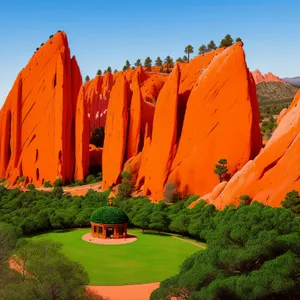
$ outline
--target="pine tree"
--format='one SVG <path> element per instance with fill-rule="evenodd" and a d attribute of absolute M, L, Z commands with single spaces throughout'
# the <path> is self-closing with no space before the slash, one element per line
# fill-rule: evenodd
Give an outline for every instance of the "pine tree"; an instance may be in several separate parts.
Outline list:
<path fill-rule="evenodd" d="M 207 46 L 207 51 L 212 51 L 216 49 L 217 48 L 216 45 L 212 39 Z"/>
<path fill-rule="evenodd" d="M 142 65 L 141 63 L 141 59 L 137 59 L 137 61 L 133 64 L 137 67 L 138 67 Z"/>
<path fill-rule="evenodd" d="M 160 57 L 157 57 L 156 61 L 155 59 L 155 66 L 162 66 L 163 63 Z"/>
<path fill-rule="evenodd" d="M 150 57 L 147 57 L 145 60 L 144 65 L 145 67 L 150 68 L 151 68 L 152 64 L 152 61 Z"/>
<path fill-rule="evenodd" d="M 200 46 L 198 50 L 198 54 L 200 55 L 206 53 L 208 51 L 206 45 L 204 45 L 204 44 Z"/>
<path fill-rule="evenodd" d="M 194 49 L 193 49 L 192 45 L 187 45 L 185 48 L 184 52 L 188 55 L 188 63 L 190 60 L 190 54 L 194 53 Z"/>

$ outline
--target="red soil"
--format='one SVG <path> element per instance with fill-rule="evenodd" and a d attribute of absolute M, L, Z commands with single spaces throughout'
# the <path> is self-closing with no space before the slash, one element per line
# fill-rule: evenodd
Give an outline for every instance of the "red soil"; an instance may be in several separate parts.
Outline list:
<path fill-rule="evenodd" d="M 159 282 L 154 282 L 156 283 L 142 284 L 133 285 L 113 286 L 88 286 L 87 289 L 90 290 L 98 295 L 104 297 L 102 298 L 107 298 L 110 300 L 149 300 L 149 298 L 152 292 L 159 287 Z"/>

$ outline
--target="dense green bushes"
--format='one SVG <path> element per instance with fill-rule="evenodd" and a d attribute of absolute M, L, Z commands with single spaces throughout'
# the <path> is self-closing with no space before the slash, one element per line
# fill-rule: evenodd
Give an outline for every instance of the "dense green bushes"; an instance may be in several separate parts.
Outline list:
<path fill-rule="evenodd" d="M 145 197 L 128 198 L 116 197 L 113 204 L 123 210 L 128 216 L 130 225 L 146 229 L 150 228 L 159 231 L 175 232 L 184 235 L 188 235 L 208 243 L 208 249 L 195 254 L 187 259 L 182 265 L 179 274 L 161 283 L 160 288 L 153 292 L 151 299 L 156 300 L 170 299 L 171 295 L 182 299 L 298 299 L 300 287 L 299 275 L 300 271 L 300 217 L 298 216 L 299 194 L 295 191 L 288 193 L 283 203 L 287 208 L 272 208 L 254 201 L 249 205 L 250 196 L 242 195 L 240 207 L 228 206 L 222 211 L 217 211 L 213 205 L 208 205 L 203 201 L 199 201 L 192 210 L 187 207 L 198 198 L 193 196 L 175 203 L 162 201 L 157 204 L 152 203 Z M 50 193 L 34 190 L 24 193 L 17 189 L 9 191 L 0 185 L 0 222 L 12 223 L 26 234 L 42 232 L 47 230 L 89 226 L 90 218 L 93 212 L 98 208 L 108 205 L 108 192 L 100 193 L 90 190 L 86 196 L 79 196 L 61 195 L 61 187 L 57 187 Z"/>
<path fill-rule="evenodd" d="M 14 226 L 0 222 L 0 300 L 11 300 L 22 299 L 26 300 L 41 299 L 67 299 L 82 300 L 103 299 L 86 293 L 85 287 L 89 282 L 88 274 L 79 263 L 70 261 L 66 256 L 61 253 L 61 245 L 48 240 L 32 241 L 20 239 L 20 234 Z M 16 263 L 23 262 L 23 267 L 20 266 L 20 273 L 16 272 L 9 267 L 7 261 L 13 256 Z"/>
<path fill-rule="evenodd" d="M 72 196 L 68 194 L 62 195 L 62 187 L 55 187 L 52 192 L 45 192 L 34 190 L 24 193 L 18 189 L 8 190 L 0 185 L 0 222 L 4 222 L 9 223 L 22 229 L 25 234 L 31 234 L 54 229 L 58 229 L 90 226 L 89 219 L 95 209 L 103 206 L 108 205 L 108 192 L 102 193 L 98 193 L 90 189 L 85 196 Z"/>
<path fill-rule="evenodd" d="M 250 206 L 243 204 L 238 208 L 228 207 L 223 211 L 217 212 L 213 218 L 213 227 L 208 225 L 203 233 L 209 246 L 207 250 L 199 252 L 190 257 L 183 263 L 179 274 L 161 283 L 159 289 L 153 292 L 150 300 L 165 299 L 170 299 L 170 296 L 176 296 L 180 299 L 203 299 L 207 300 L 220 299 L 298 299 L 300 284 L 299 280 L 300 268 L 300 219 L 284 208 L 272 208 L 255 202 Z"/>

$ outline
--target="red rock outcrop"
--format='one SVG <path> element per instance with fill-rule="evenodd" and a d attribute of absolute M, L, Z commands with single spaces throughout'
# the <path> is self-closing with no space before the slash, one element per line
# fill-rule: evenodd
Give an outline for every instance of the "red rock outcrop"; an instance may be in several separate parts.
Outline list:
<path fill-rule="evenodd" d="M 247 68 L 241 42 L 224 50 L 215 57 L 206 69 L 201 74 L 189 97 L 183 123 L 182 133 L 180 138 L 176 155 L 172 163 L 171 172 L 168 181 L 175 183 L 182 194 L 196 194 L 203 195 L 211 191 L 218 183 L 218 178 L 213 172 L 216 162 L 221 158 L 227 158 L 229 173 L 233 174 L 242 167 L 250 159 L 255 157 L 262 145 L 261 136 L 259 129 L 259 110 L 255 92 L 255 86 Z"/>
<path fill-rule="evenodd" d="M 89 157 L 90 159 L 89 146 L 89 126 L 86 108 L 85 95 L 85 88 L 83 85 L 80 90 L 77 103 L 75 125 L 75 176 L 75 180 L 84 180 L 88 174 L 90 162 Z"/>
<path fill-rule="evenodd" d="M 141 87 L 141 91 L 144 102 L 145 101 L 155 104 L 157 100 L 159 94 L 163 86 L 168 78 L 169 74 L 165 75 L 153 74 L 149 74 L 147 79 L 142 83 Z"/>
<path fill-rule="evenodd" d="M 105 135 L 102 160 L 103 180 L 103 190 L 108 189 L 112 184 L 116 184 L 123 167 L 126 148 L 127 136 L 128 114 L 128 92 L 129 88 L 128 83 L 124 75 L 121 73 L 116 77 L 116 81 L 111 91 L 105 127 Z"/>
<path fill-rule="evenodd" d="M 103 148 L 98 148 L 95 146 L 90 144 L 89 147 L 90 167 L 91 166 L 102 166 L 102 158 Z"/>
<path fill-rule="evenodd" d="M 134 74 L 131 86 L 133 91 L 130 107 L 129 122 L 128 132 L 127 147 L 127 159 L 137 155 L 138 153 L 138 148 L 140 139 L 141 123 L 142 113 L 141 115 L 142 103 L 142 98 L 140 88 L 140 78 L 142 74 L 141 69 L 138 69 Z"/>
<path fill-rule="evenodd" d="M 105 127 L 108 103 L 110 94 L 113 84 L 113 75 L 107 72 L 102 76 L 97 76 L 92 80 L 85 84 L 86 91 L 85 95 L 85 101 L 87 104 L 87 113 L 88 113 L 90 133 L 96 128 Z"/>
<path fill-rule="evenodd" d="M 147 171 L 145 179 L 145 195 L 149 191 L 153 199 L 163 199 L 163 188 L 170 170 L 171 164 L 173 157 L 177 131 L 177 112 L 178 94 L 180 75 L 179 66 L 176 66 L 173 70 L 171 75 L 159 94 L 154 116 L 154 123 L 147 167 Z"/>
<path fill-rule="evenodd" d="M 32 182 L 37 185 L 41 185 L 46 180 L 54 181 L 58 176 L 65 181 L 73 179 L 75 162 L 75 113 L 78 93 L 81 85 L 81 75 L 75 58 L 70 59 L 70 51 L 65 33 L 59 32 L 34 54 L 27 65 L 19 74 L 12 89 L 9 94 L 0 113 L 1 123 L 0 134 L 1 138 L 0 167 L 0 177 L 5 177 L 11 184 L 15 183 L 18 177 L 22 176 L 26 177 L 26 182 Z"/>
<path fill-rule="evenodd" d="M 271 139 L 267 143 L 265 147 L 261 152 L 254 160 L 250 161 L 238 172 L 233 176 L 224 189 L 221 194 L 214 199 L 211 199 L 211 203 L 214 203 L 220 210 L 229 204 L 233 204 L 238 205 L 240 201 L 239 197 L 245 194 L 250 196 L 252 200 L 255 200 L 271 206 L 280 206 L 281 201 L 284 200 L 286 193 L 294 189 L 299 191 L 300 187 L 300 171 L 299 167 L 300 161 L 299 151 L 300 147 L 300 92 L 298 92 L 289 108 L 285 113 L 273 134 Z"/>
<path fill-rule="evenodd" d="M 258 84 L 262 82 L 278 82 L 287 83 L 281 79 L 277 76 L 269 72 L 263 75 L 262 74 L 259 70 L 255 69 L 252 73 L 253 76 L 256 84 Z"/>

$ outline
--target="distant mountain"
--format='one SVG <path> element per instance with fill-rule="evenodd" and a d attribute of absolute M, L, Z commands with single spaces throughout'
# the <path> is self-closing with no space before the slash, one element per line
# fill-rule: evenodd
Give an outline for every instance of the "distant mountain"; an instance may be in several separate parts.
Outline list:
<path fill-rule="evenodd" d="M 257 94 L 259 102 L 275 101 L 292 100 L 298 91 L 300 89 L 296 87 L 287 83 L 277 82 L 262 82 L 258 84 L 257 83 L 256 88 Z"/>
<path fill-rule="evenodd" d="M 262 74 L 257 68 L 256 70 L 255 70 L 251 72 L 254 78 L 256 84 L 258 84 L 264 82 L 278 82 L 285 83 L 285 81 L 284 81 L 277 76 L 273 74 L 270 72 L 263 75 Z"/>
<path fill-rule="evenodd" d="M 296 76 L 298 77 L 293 77 L 289 78 L 289 77 L 282 78 L 282 80 L 288 83 L 293 85 L 298 86 L 300 87 L 300 76 Z"/>

